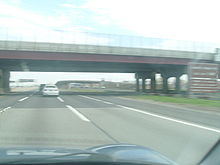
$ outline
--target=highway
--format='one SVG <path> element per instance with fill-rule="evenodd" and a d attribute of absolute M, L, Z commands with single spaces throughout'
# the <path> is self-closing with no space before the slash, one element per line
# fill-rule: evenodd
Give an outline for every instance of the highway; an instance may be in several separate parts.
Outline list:
<path fill-rule="evenodd" d="M 44 97 L 34 94 L 28 95 L 10 95 L 0 96 L 0 147 L 16 146 L 19 147 L 23 146 L 28 147 L 54 147 L 85 148 L 104 144 L 129 143 L 142 145 L 158 151 L 173 160 L 180 164 L 188 165 L 195 164 L 207 153 L 220 137 L 220 113 L 216 112 L 208 112 L 174 106 L 170 105 L 144 101 L 138 101 L 133 99 L 116 96 L 106 95 L 61 95 L 58 97 Z"/>

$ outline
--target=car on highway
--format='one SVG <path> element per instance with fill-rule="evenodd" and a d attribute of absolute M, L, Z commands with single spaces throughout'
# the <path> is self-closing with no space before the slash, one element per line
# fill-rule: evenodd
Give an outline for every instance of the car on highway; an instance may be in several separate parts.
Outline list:
<path fill-rule="evenodd" d="M 49 84 L 45 85 L 42 91 L 42 95 L 45 96 L 58 96 L 59 94 L 59 90 L 56 85 L 52 85 Z"/>

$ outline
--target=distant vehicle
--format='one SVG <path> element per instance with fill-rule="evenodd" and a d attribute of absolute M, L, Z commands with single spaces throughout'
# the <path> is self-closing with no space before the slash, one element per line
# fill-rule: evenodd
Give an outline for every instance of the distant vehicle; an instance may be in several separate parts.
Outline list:
<path fill-rule="evenodd" d="M 42 95 L 45 96 L 58 96 L 59 95 L 59 91 L 56 85 L 45 85 L 42 91 Z"/>
<path fill-rule="evenodd" d="M 81 88 L 81 84 L 79 83 L 70 83 L 69 86 L 69 88 Z"/>

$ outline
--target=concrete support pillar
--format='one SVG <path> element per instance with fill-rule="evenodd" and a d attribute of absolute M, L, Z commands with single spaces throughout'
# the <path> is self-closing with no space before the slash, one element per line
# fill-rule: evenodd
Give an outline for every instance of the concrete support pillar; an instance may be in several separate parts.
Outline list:
<path fill-rule="evenodd" d="M 6 93 L 6 92 L 10 92 L 10 85 L 9 87 L 10 83 L 9 85 L 10 81 L 9 82 L 10 78 L 10 71 L 6 70 L 1 70 L 0 77 L 0 91 Z"/>
<path fill-rule="evenodd" d="M 151 92 L 155 92 L 156 90 L 156 82 L 155 75 L 156 74 L 152 73 L 151 78 Z"/>
<path fill-rule="evenodd" d="M 180 93 L 180 76 L 184 73 L 186 72 L 186 68 L 184 67 L 171 67 L 168 69 L 164 69 L 162 70 L 161 68 L 161 75 L 163 79 L 163 93 L 169 93 L 168 80 L 168 78 L 173 77 L 177 78 L 176 79 L 175 88 L 175 93 Z"/>
<path fill-rule="evenodd" d="M 146 81 L 148 73 L 149 72 L 139 72 L 135 74 L 136 82 L 136 91 L 139 92 L 140 90 L 139 78 L 140 79 L 142 79 L 142 90 L 140 91 L 145 92 L 146 92 Z"/>
<path fill-rule="evenodd" d="M 177 75 L 176 78 L 175 87 L 176 93 L 180 93 L 180 75 Z"/>
<path fill-rule="evenodd" d="M 139 78 L 136 78 L 136 92 L 139 92 L 140 90 Z"/>
<path fill-rule="evenodd" d="M 140 77 L 139 73 L 135 73 L 136 85 L 136 92 L 139 92 L 140 90 L 140 86 L 139 79 Z"/>
<path fill-rule="evenodd" d="M 0 94 L 3 93 L 3 76 L 1 68 L 0 71 Z"/>
<path fill-rule="evenodd" d="M 169 90 L 168 85 L 168 77 L 165 77 L 164 75 L 163 80 L 163 93 L 167 94 Z"/>
<path fill-rule="evenodd" d="M 142 81 L 142 92 L 146 92 L 146 84 L 145 81 L 146 83 L 145 79 L 146 80 L 143 76 Z"/>

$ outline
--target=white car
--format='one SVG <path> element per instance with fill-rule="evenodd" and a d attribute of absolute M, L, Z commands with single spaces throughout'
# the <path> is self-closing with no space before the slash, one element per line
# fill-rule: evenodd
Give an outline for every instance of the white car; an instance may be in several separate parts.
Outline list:
<path fill-rule="evenodd" d="M 59 95 L 59 91 L 56 85 L 45 85 L 42 91 L 43 96 L 58 96 Z"/>

